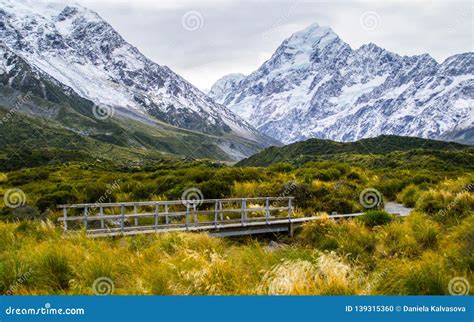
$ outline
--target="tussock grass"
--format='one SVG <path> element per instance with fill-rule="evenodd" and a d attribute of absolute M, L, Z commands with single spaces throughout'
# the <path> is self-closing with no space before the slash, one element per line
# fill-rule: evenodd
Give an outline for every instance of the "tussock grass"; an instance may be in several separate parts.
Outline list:
<path fill-rule="evenodd" d="M 322 219 L 306 224 L 293 239 L 281 239 L 278 246 L 269 246 L 267 240 L 214 238 L 204 234 L 176 233 L 116 238 L 91 239 L 79 232 L 64 235 L 61 229 L 54 224 L 59 212 L 53 210 L 48 213 L 49 220 L 13 220 L 11 209 L 0 209 L 6 219 L 0 222 L 0 294 L 94 294 L 93 283 L 100 277 L 110 278 L 114 284 L 114 294 L 164 295 L 169 294 L 240 294 L 244 295 L 279 294 L 447 294 L 447 286 L 451 277 L 465 277 L 473 286 L 474 254 L 474 198 L 470 186 L 474 180 L 470 173 L 456 179 L 431 178 L 426 173 L 412 172 L 378 174 L 342 164 L 312 162 L 296 169 L 283 164 L 271 169 L 217 167 L 213 170 L 201 167 L 172 169 L 166 168 L 124 173 L 117 169 L 108 171 L 77 164 L 49 169 L 38 178 L 31 175 L 31 170 L 20 170 L 3 174 L 0 181 L 8 187 L 17 185 L 23 189 L 31 206 L 41 200 L 40 205 L 53 207 L 71 194 L 81 201 L 93 198 L 106 184 L 121 179 L 121 185 L 112 192 L 111 199 L 125 201 L 140 199 L 161 200 L 179 198 L 184 188 L 196 185 L 206 191 L 206 198 L 225 191 L 228 197 L 294 195 L 296 216 L 320 215 Z M 360 192 L 367 186 L 380 188 L 381 192 L 415 208 L 414 212 L 406 218 L 394 218 L 382 212 L 368 213 L 363 220 L 331 220 L 323 211 L 355 212 L 363 210 L 358 201 Z M 214 190 L 216 180 L 222 183 L 220 189 Z"/>

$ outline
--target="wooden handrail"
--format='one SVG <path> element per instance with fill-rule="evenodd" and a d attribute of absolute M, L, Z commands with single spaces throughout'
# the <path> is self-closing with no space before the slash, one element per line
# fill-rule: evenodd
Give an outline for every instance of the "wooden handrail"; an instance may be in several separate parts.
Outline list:
<path fill-rule="evenodd" d="M 125 202 L 103 203 L 92 203 L 72 204 L 68 204 L 58 205 L 57 207 L 62 209 L 65 208 L 83 208 L 87 207 L 89 208 L 112 207 L 119 207 L 123 206 L 127 207 L 136 206 L 150 206 L 158 204 L 161 205 L 180 205 L 184 203 L 188 203 L 191 204 L 195 203 L 197 204 L 221 202 L 241 202 L 243 198 L 227 198 L 228 199 L 216 199 L 190 200 L 188 201 L 184 200 L 162 201 L 154 201 L 132 202 Z M 268 198 L 268 200 L 275 200 L 282 201 L 292 199 L 295 197 L 251 197 L 253 198 L 244 198 L 248 201 L 257 201 L 259 200 L 264 201 Z"/>

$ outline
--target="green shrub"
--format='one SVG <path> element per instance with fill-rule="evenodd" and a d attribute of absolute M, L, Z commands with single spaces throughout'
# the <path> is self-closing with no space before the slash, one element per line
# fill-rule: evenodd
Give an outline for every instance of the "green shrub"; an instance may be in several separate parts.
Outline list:
<path fill-rule="evenodd" d="M 393 219 L 394 217 L 388 213 L 384 211 L 380 210 L 370 210 L 372 211 L 368 211 L 364 214 L 356 218 L 359 220 L 365 225 L 369 227 L 381 226 L 390 223 Z"/>
<path fill-rule="evenodd" d="M 337 169 L 333 168 L 328 168 L 330 169 L 324 169 L 320 170 L 314 174 L 314 178 L 317 179 L 319 179 L 325 181 L 331 181 L 339 179 L 342 175 L 341 171 Z"/>
<path fill-rule="evenodd" d="M 298 239 L 306 244 L 310 245 L 320 250 L 333 250 L 338 248 L 339 246 L 334 234 L 337 224 L 327 216 L 320 219 L 307 223 L 303 226 L 303 228 L 298 235 Z"/>
<path fill-rule="evenodd" d="M 399 179 L 387 179 L 381 181 L 377 184 L 376 184 L 374 188 L 381 192 L 384 196 L 390 199 L 394 199 L 395 198 L 397 193 L 399 192 L 405 187 L 406 183 L 403 181 Z"/>
<path fill-rule="evenodd" d="M 376 280 L 376 293 L 387 295 L 442 295 L 447 294 L 447 286 L 449 282 L 449 276 L 444 261 L 443 257 L 430 252 L 423 255 L 421 259 L 413 261 L 403 260 L 395 260 L 385 263 L 379 270 L 381 275 Z"/>
<path fill-rule="evenodd" d="M 294 170 L 294 166 L 287 162 L 279 162 L 269 166 L 268 169 L 269 170 L 273 172 L 281 172 L 288 173 Z"/>
<path fill-rule="evenodd" d="M 116 201 L 116 198 L 114 192 L 109 190 L 106 184 L 90 183 L 83 188 L 84 198 L 84 202 L 86 203 L 107 202 L 112 202 Z"/>
<path fill-rule="evenodd" d="M 413 213 L 406 220 L 408 225 L 410 225 L 413 232 L 413 236 L 421 247 L 425 249 L 435 249 L 438 243 L 439 237 L 441 230 L 439 224 L 433 221 L 427 216 L 423 214 Z"/>
<path fill-rule="evenodd" d="M 353 201 L 344 198 L 332 197 L 333 198 L 325 199 L 323 203 L 324 207 L 322 210 L 327 212 L 329 213 L 336 212 L 342 214 L 347 214 L 355 212 L 357 208 L 356 207 Z"/>
<path fill-rule="evenodd" d="M 418 188 L 414 185 L 411 184 L 404 188 L 397 196 L 397 200 L 401 202 L 404 206 L 413 208 L 415 205 L 419 197 L 419 192 Z"/>
<path fill-rule="evenodd" d="M 43 256 L 40 262 L 40 266 L 38 270 L 38 274 L 42 275 L 45 283 L 54 290 L 65 290 L 69 288 L 69 280 L 73 277 L 73 273 L 71 268 L 69 264 L 68 255 L 57 251 L 50 251 Z"/>
<path fill-rule="evenodd" d="M 136 200 L 148 200 L 153 193 L 155 193 L 156 189 L 156 185 L 154 184 L 138 184 L 132 191 L 132 197 Z"/>
<path fill-rule="evenodd" d="M 198 185 L 198 189 L 200 189 L 205 199 L 216 199 L 229 197 L 231 193 L 232 187 L 233 185 L 227 182 L 224 182 L 216 180 L 209 180 L 211 181 L 206 181 L 201 183 Z"/>
<path fill-rule="evenodd" d="M 51 209 L 51 210 L 55 209 L 57 205 L 74 203 L 78 201 L 76 195 L 71 192 L 67 191 L 59 191 L 54 193 L 45 195 L 36 201 L 36 206 L 42 213 L 47 209 Z"/>

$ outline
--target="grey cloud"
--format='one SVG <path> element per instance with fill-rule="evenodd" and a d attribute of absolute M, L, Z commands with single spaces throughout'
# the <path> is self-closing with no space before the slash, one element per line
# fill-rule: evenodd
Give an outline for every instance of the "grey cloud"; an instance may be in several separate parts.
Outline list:
<path fill-rule="evenodd" d="M 473 50 L 473 5 L 471 1 L 329 1 L 163 1 L 140 0 L 131 2 L 100 0 L 78 0 L 79 3 L 96 11 L 116 28 L 126 39 L 159 64 L 167 65 L 200 88 L 209 88 L 216 79 L 228 73 L 235 72 L 250 73 L 268 58 L 282 41 L 292 33 L 314 22 L 331 27 L 345 41 L 355 49 L 364 43 L 373 42 L 380 46 L 403 55 L 428 53 L 440 62 L 452 54 Z M 182 27 L 182 16 L 189 11 L 198 11 L 203 17 L 203 27 L 191 32 Z M 380 24 L 375 30 L 365 31 L 360 24 L 360 16 L 366 11 L 375 11 L 380 18 Z"/>

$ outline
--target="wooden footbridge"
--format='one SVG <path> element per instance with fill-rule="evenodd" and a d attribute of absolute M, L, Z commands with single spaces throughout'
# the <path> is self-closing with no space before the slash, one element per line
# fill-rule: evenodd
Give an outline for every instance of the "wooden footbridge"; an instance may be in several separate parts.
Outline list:
<path fill-rule="evenodd" d="M 322 217 L 295 217 L 293 212 L 292 197 L 261 197 L 257 198 L 241 198 L 219 199 L 160 201 L 105 203 L 60 205 L 64 215 L 57 220 L 62 221 L 65 231 L 78 230 L 85 230 L 89 236 L 96 237 L 131 235 L 180 231 L 205 231 L 212 235 L 223 236 L 238 236 L 245 235 L 283 232 L 292 235 L 294 229 L 309 221 L 315 220 Z M 363 213 L 344 215 L 332 215 L 333 218 L 355 217 Z"/>

